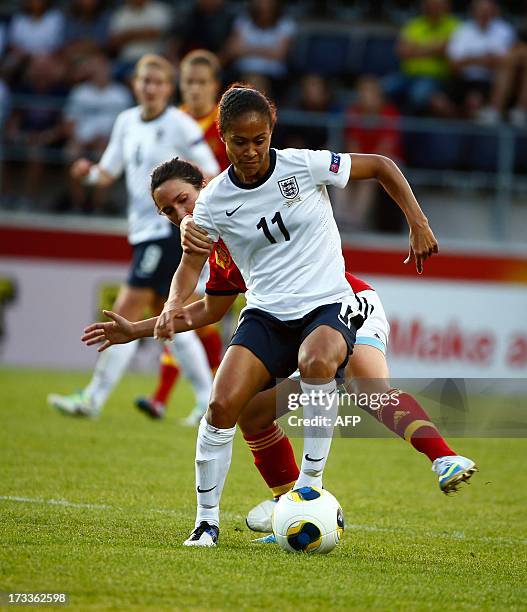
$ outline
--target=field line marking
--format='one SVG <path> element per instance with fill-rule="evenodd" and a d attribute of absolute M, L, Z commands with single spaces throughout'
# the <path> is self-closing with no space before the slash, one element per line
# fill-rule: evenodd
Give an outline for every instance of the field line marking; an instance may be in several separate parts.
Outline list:
<path fill-rule="evenodd" d="M 40 504 L 58 506 L 81 509 L 100 510 L 112 510 L 125 511 L 132 508 L 114 506 L 102 504 L 81 503 L 77 503 L 62 499 L 49 499 L 33 498 L 17 496 L 0 496 L 0 501 Z M 445 539 L 487 542 L 518 544 L 527 545 L 527 539 L 511 536 L 507 537 L 499 536 L 474 536 L 466 535 L 460 531 L 448 533 L 430 531 L 426 531 L 421 534 L 426 537 L 447 538 Z M 405 528 L 398 528 L 380 527 L 373 525 L 369 525 L 353 524 L 347 523 L 345 528 L 360 531 L 382 533 L 392 533 L 405 534 Z M 178 515 L 182 516 L 184 514 L 176 510 L 149 508 L 143 508 L 140 510 L 159 514 Z M 231 520 L 239 519 L 243 519 L 243 515 L 225 512 L 222 515 Z"/>

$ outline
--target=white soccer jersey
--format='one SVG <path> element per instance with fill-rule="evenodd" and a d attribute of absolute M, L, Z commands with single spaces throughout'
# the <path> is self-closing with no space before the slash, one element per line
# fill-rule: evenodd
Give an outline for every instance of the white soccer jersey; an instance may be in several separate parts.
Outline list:
<path fill-rule="evenodd" d="M 116 178 L 125 171 L 128 197 L 128 237 L 131 244 L 168 237 L 170 233 L 170 223 L 166 217 L 158 215 L 150 193 L 150 175 L 155 166 L 176 156 L 194 163 L 200 167 L 205 174 L 215 175 L 220 169 L 211 149 L 204 140 L 202 131 L 198 124 L 185 113 L 174 107 L 169 107 L 159 116 L 152 120 L 146 121 L 141 118 L 141 106 L 124 110 L 116 119 L 109 143 L 98 166 Z"/>
<path fill-rule="evenodd" d="M 223 239 L 242 275 L 247 286 L 247 307 L 259 308 L 282 320 L 290 320 L 300 318 L 319 306 L 337 302 L 354 294 L 345 277 L 345 269 L 340 237 L 333 215 L 326 184 L 344 188 L 348 181 L 351 167 L 351 155 L 299 149 L 270 150 L 270 167 L 265 176 L 255 184 L 247 185 L 240 183 L 231 167 L 212 180 L 199 196 L 193 215 L 196 224 L 205 229 L 213 240 Z"/>

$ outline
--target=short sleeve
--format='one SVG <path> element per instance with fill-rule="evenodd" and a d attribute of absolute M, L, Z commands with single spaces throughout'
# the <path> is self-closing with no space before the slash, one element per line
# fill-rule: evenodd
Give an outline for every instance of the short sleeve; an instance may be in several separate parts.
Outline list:
<path fill-rule="evenodd" d="M 229 280 L 226 277 L 223 271 L 215 262 L 211 262 L 210 267 L 209 279 L 207 280 L 205 292 L 210 295 L 236 295 L 242 292 L 242 290 Z"/>
<path fill-rule="evenodd" d="M 351 156 L 347 153 L 336 153 L 325 150 L 314 151 L 310 150 L 305 150 L 307 164 L 314 182 L 317 185 L 332 185 L 336 187 L 343 188 L 346 186 L 349 180 L 351 168 Z"/>
<path fill-rule="evenodd" d="M 123 138 L 123 113 L 117 117 L 117 118 L 114 124 L 109 142 L 105 151 L 98 165 L 102 169 L 114 177 L 117 177 L 121 175 L 124 169 Z"/>
<path fill-rule="evenodd" d="M 193 213 L 193 218 L 196 225 L 206 231 L 211 239 L 215 242 L 219 239 L 219 232 L 212 219 L 208 206 L 202 197 L 203 191 L 197 201 Z"/>
<path fill-rule="evenodd" d="M 203 132 L 198 123 L 182 112 L 180 116 L 181 120 L 182 132 L 184 137 L 183 140 L 186 149 L 185 154 L 186 159 L 198 165 L 205 174 L 211 175 L 215 175 L 219 173 L 220 169 L 219 165 L 211 149 L 205 140 Z"/>

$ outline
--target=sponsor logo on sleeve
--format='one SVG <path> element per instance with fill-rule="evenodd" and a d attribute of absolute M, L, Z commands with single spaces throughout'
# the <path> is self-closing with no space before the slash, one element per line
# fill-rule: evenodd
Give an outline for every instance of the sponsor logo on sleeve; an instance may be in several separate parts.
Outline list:
<path fill-rule="evenodd" d="M 339 170 L 340 166 L 340 162 L 341 160 L 340 155 L 337 154 L 333 152 L 331 154 L 331 163 L 329 169 L 330 172 L 337 174 Z"/>

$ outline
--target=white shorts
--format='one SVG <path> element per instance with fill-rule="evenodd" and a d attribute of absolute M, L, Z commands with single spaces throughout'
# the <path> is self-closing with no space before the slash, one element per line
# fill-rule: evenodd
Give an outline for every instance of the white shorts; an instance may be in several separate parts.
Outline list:
<path fill-rule="evenodd" d="M 368 345 L 379 349 L 385 356 L 387 348 L 390 328 L 381 300 L 376 291 L 372 290 L 365 290 L 355 294 L 361 305 L 360 311 L 367 314 L 365 321 L 361 328 L 357 332 L 355 346 L 362 345 Z M 292 380 L 301 380 L 298 368 L 289 378 Z"/>
<path fill-rule="evenodd" d="M 356 294 L 358 301 L 362 303 L 364 307 L 360 312 L 366 312 L 367 317 L 363 325 L 357 332 L 356 341 L 355 345 L 368 345 L 380 349 L 385 355 L 387 349 L 390 327 L 380 298 L 376 291 L 372 290 L 364 290 Z"/>

